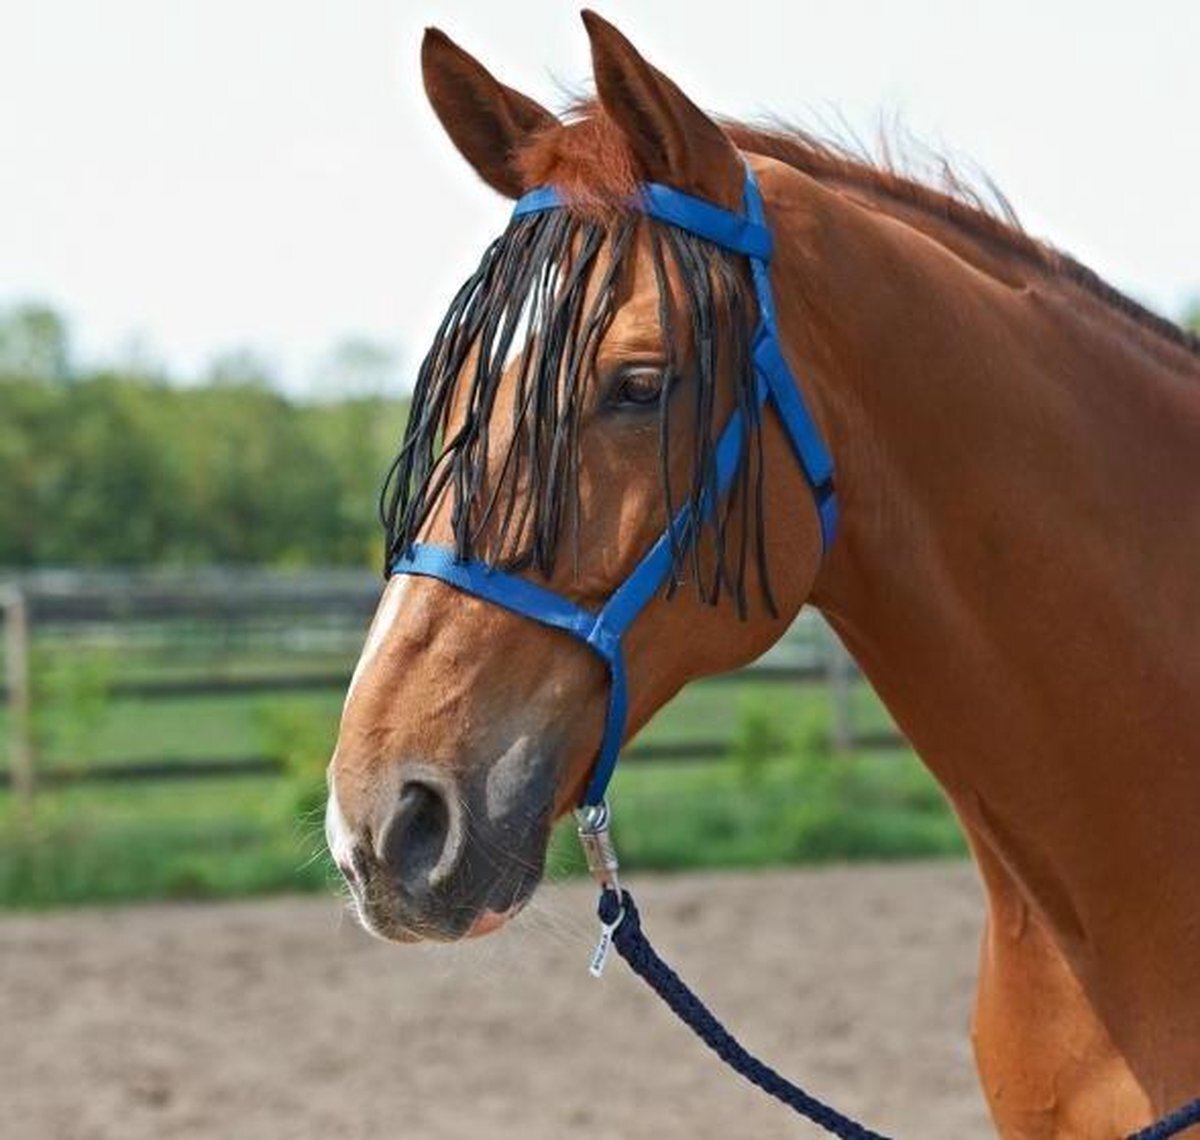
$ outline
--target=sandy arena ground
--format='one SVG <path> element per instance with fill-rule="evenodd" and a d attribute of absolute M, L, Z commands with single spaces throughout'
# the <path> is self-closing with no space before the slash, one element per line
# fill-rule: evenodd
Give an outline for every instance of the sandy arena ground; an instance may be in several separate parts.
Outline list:
<path fill-rule="evenodd" d="M 0 1134 L 24 1140 L 140 1140 L 148 1138 L 439 1140 L 443 1138 L 795 1138 L 819 1134 L 722 1068 L 615 957 L 599 983 L 585 973 L 594 935 L 589 884 L 544 887 L 531 910 L 507 932 L 468 946 L 394 948 L 360 933 L 333 899 L 288 899 L 232 905 L 145 907 L 0 920 Z M 648 930 L 665 955 L 753 1049 L 800 1083 L 887 1134 L 930 1140 L 992 1136 L 972 1071 L 967 1026 L 981 912 L 980 891 L 967 865 L 918 866 L 637 879 L 634 885 Z"/>

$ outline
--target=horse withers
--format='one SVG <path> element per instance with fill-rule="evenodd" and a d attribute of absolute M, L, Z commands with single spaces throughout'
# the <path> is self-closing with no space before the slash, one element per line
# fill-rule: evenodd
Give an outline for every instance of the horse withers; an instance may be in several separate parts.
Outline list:
<path fill-rule="evenodd" d="M 627 739 L 690 679 L 747 663 L 776 641 L 807 600 L 831 621 L 953 803 L 980 869 L 989 902 L 973 1036 L 984 1090 L 1005 1137 L 1119 1136 L 1190 1097 L 1200 1085 L 1200 827 L 1200 577 L 1200 353 L 1190 337 L 1138 307 L 962 189 L 935 190 L 802 134 L 710 119 L 606 22 L 586 13 L 598 95 L 562 120 L 499 81 L 436 30 L 422 48 L 426 91 L 449 136 L 483 180 L 513 200 L 552 186 L 556 209 L 518 213 L 455 299 L 421 368 L 403 446 L 383 496 L 390 577 L 349 692 L 330 772 L 328 840 L 367 927 L 397 941 L 487 934 L 518 911 L 539 882 L 551 821 L 588 797 L 613 719 L 612 663 L 578 632 L 531 617 L 496 582 L 570 616 L 600 614 L 657 546 L 665 580 L 619 635 L 625 697 L 619 734 Z M 646 213 L 643 194 L 654 183 L 735 214 L 746 210 L 747 169 L 762 196 L 781 353 L 833 461 L 840 522 L 825 550 L 820 500 L 779 409 L 761 401 L 756 336 L 763 315 L 751 256 Z M 736 416 L 744 427 L 732 471 L 721 468 L 722 435 Z M 438 573 L 408 573 L 420 549 L 446 552 Z"/>

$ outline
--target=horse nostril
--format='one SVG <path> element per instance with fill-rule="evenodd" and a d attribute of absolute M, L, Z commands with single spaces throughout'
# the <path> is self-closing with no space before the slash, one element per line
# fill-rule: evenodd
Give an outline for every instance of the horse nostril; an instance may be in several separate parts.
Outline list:
<path fill-rule="evenodd" d="M 443 789 L 426 781 L 410 780 L 402 785 L 395 810 L 383 828 L 378 843 L 378 857 L 397 885 L 410 894 L 419 894 L 434 887 L 451 872 L 456 864 L 461 846 L 461 839 L 457 807 Z"/>

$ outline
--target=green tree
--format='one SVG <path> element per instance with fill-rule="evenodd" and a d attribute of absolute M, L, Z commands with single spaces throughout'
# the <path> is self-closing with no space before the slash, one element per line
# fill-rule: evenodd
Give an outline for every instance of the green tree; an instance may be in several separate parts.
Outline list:
<path fill-rule="evenodd" d="M 397 451 L 404 424 L 404 405 L 397 401 L 377 396 L 342 400 L 336 403 L 309 405 L 302 410 L 304 430 L 330 471 L 337 475 L 326 521 L 329 560 L 337 563 L 377 565 L 382 557 L 382 536 L 377 515 L 377 495 L 389 462 Z"/>
<path fill-rule="evenodd" d="M 37 561 L 72 564 L 144 564 L 160 560 L 170 552 L 179 495 L 180 474 L 172 451 L 177 439 L 169 415 L 174 393 L 163 384 L 106 373 L 75 383 L 63 408 L 66 413 L 54 443 L 58 456 L 43 515 L 45 529 L 37 545 Z"/>
<path fill-rule="evenodd" d="M 387 392 L 396 388 L 400 364 L 398 355 L 389 347 L 362 336 L 344 338 L 328 352 L 316 371 L 312 387 L 314 398 L 321 400 L 361 399 L 384 396 Z"/>
<path fill-rule="evenodd" d="M 207 382 L 213 386 L 270 389 L 274 381 L 273 369 L 268 361 L 255 350 L 245 347 L 225 351 L 216 355 L 210 363 L 207 374 Z"/>
<path fill-rule="evenodd" d="M 72 378 L 72 363 L 69 332 L 65 318 L 45 304 L 30 302 L 15 307 L 0 316 L 0 379 L 23 379 L 52 383 L 65 383 Z"/>
<path fill-rule="evenodd" d="M 309 403 L 288 398 L 274 387 L 269 368 L 256 354 L 242 350 L 215 359 L 205 385 L 179 388 L 154 368 L 130 360 L 101 372 L 70 371 L 65 323 L 51 313 L 34 319 L 32 305 L 0 319 L 9 336 L 0 374 L 0 560 L 0 565 L 262 563 L 376 565 L 381 551 L 375 494 L 402 432 L 403 404 L 376 394 Z"/>
<path fill-rule="evenodd" d="M 28 566 L 39 560 L 41 540 L 46 531 L 58 526 L 57 521 L 48 521 L 54 509 L 62 453 L 56 445 L 66 423 L 69 390 L 28 379 L 8 378 L 0 381 L 0 493 L 0 565 Z"/>

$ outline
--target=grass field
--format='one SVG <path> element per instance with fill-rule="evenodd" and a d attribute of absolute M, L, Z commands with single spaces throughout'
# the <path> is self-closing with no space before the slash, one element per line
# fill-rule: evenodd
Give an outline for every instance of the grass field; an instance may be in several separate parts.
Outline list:
<path fill-rule="evenodd" d="M 42 725 L 47 767 L 79 766 L 116 760 L 271 755 L 284 762 L 286 776 L 71 786 L 39 793 L 32 818 L 21 818 L 9 793 L 0 793 L 0 906 L 27 907 L 146 898 L 199 898 L 330 887 L 334 880 L 322 846 L 323 771 L 335 730 L 341 694 L 92 701 L 86 694 L 69 703 L 73 722 Z M 630 868 L 745 866 L 820 860 L 956 854 L 963 849 L 953 820 L 932 780 L 908 752 L 832 757 L 825 750 L 829 700 L 822 691 L 788 683 L 749 681 L 694 685 L 663 711 L 638 740 L 678 744 L 716 738 L 728 740 L 728 759 L 715 762 L 672 761 L 628 763 L 619 771 L 613 794 L 623 859 Z M 553 874 L 579 871 L 577 846 L 568 825 L 555 837 L 550 862 Z M 856 720 L 864 726 L 886 723 L 883 712 L 864 686 Z"/>
<path fill-rule="evenodd" d="M 123 623 L 43 632 L 34 644 L 35 734 L 39 771 L 49 776 L 105 765 L 265 757 L 281 765 L 283 775 L 51 785 L 38 792 L 31 815 L 21 813 L 9 792 L 0 791 L 0 906 L 28 907 L 147 898 L 196 898 L 331 887 L 335 879 L 322 840 L 323 777 L 340 713 L 341 691 L 142 698 L 116 695 L 113 688 L 133 681 L 349 673 L 362 633 L 354 624 L 261 618 L 226 626 L 183 621 Z M 952 818 L 932 781 L 909 752 L 828 755 L 829 699 L 823 688 L 747 676 L 722 683 L 698 683 L 684 692 L 645 729 L 637 742 L 681 747 L 685 760 L 625 762 L 612 789 L 623 859 L 632 868 L 688 868 L 959 853 L 963 848 Z M 572 874 L 581 869 L 576 842 L 568 824 L 555 837 L 550 857 L 551 873 Z M 859 729 L 884 728 L 888 719 L 869 688 L 856 688 L 854 720 Z M 781 649 L 794 664 L 819 651 L 819 630 L 809 622 Z M 688 746 L 722 741 L 727 755 L 718 761 L 686 760 Z"/>

